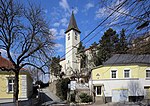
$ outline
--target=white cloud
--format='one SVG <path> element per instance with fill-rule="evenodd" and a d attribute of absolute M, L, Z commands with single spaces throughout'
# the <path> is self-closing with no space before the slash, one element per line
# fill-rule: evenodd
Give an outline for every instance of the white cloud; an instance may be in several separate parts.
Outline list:
<path fill-rule="evenodd" d="M 55 45 L 57 52 L 64 52 L 65 51 L 64 46 L 65 45 L 59 44 L 55 44 Z"/>
<path fill-rule="evenodd" d="M 60 21 L 61 25 L 67 27 L 68 23 L 68 22 L 67 18 L 62 18 Z"/>
<path fill-rule="evenodd" d="M 1 49 L 0 48 L 1 56 L 4 56 L 5 57 L 7 52 L 5 51 L 7 50 Z"/>
<path fill-rule="evenodd" d="M 90 3 L 87 3 L 82 11 L 82 12 L 86 14 L 84 15 L 87 15 L 88 10 L 94 7 L 94 4 L 89 2 Z"/>
<path fill-rule="evenodd" d="M 65 30 L 66 29 L 60 29 L 59 33 L 58 30 L 54 28 L 51 28 L 50 30 L 53 36 L 54 41 L 55 40 L 58 40 L 64 38 L 65 36 L 65 32 L 64 34 Z"/>
<path fill-rule="evenodd" d="M 99 8 L 96 12 L 96 18 L 101 18 L 109 15 L 111 12 L 110 10 L 104 7 L 103 8 Z"/>
<path fill-rule="evenodd" d="M 93 7 L 94 7 L 94 4 L 90 3 L 88 3 L 85 5 L 85 9 L 88 10 Z"/>
<path fill-rule="evenodd" d="M 55 27 L 59 27 L 61 25 L 59 24 L 61 23 L 57 22 L 52 25 Z"/>
<path fill-rule="evenodd" d="M 59 48 L 64 46 L 62 44 L 58 44 L 58 43 L 54 45 L 56 48 Z"/>
<path fill-rule="evenodd" d="M 56 28 L 51 28 L 50 30 L 53 36 L 56 36 L 58 33 Z"/>
<path fill-rule="evenodd" d="M 67 1 L 68 0 L 61 0 L 59 3 L 59 4 L 65 11 L 69 11 L 70 9 L 69 5 Z"/>
<path fill-rule="evenodd" d="M 68 0 L 61 0 L 59 3 L 59 4 L 65 11 L 65 13 L 63 14 L 66 18 L 69 17 L 71 12 L 74 11 L 74 14 L 77 14 L 78 10 L 77 6 L 76 8 L 75 6 L 72 10 L 70 7 L 67 1 Z"/>
<path fill-rule="evenodd" d="M 97 15 L 94 17 L 99 18 L 105 17 L 109 15 L 113 12 L 114 12 L 114 11 L 118 6 L 121 2 L 122 4 L 122 0 L 117 0 L 116 2 L 112 2 L 112 3 L 104 7 L 100 8 L 95 12 L 96 14 Z M 117 11 L 110 17 L 114 17 L 112 18 L 117 17 L 123 16 L 123 15 L 119 13 L 126 13 L 127 15 L 128 11 L 128 10 L 124 8 L 126 7 L 120 7 L 122 8 L 118 9 L 118 13 Z"/>
<path fill-rule="evenodd" d="M 65 37 L 65 32 L 64 34 L 65 30 L 63 29 L 62 28 L 59 32 L 59 33 L 56 38 L 56 39 L 60 40 L 58 39 L 61 39 Z"/>
<path fill-rule="evenodd" d="M 59 33 L 59 35 L 64 37 L 65 35 L 65 29 L 61 29 Z"/>
<path fill-rule="evenodd" d="M 7 51 L 3 49 L 0 49 L 1 55 L 3 57 L 7 57 Z M 10 52 L 11 56 L 14 57 L 18 56 L 20 54 L 16 54 L 12 52 Z"/>
<path fill-rule="evenodd" d="M 73 14 L 76 14 L 78 13 L 78 8 L 76 7 L 71 10 L 75 13 Z"/>

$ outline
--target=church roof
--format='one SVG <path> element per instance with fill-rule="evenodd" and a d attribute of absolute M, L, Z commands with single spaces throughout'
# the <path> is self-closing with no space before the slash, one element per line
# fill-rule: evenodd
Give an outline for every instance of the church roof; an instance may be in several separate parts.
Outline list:
<path fill-rule="evenodd" d="M 80 33 L 81 33 L 76 23 L 75 16 L 74 18 L 74 13 L 72 12 L 71 18 L 69 24 L 69 25 L 66 31 L 64 32 L 66 33 L 73 29 L 74 30 L 75 30 Z"/>

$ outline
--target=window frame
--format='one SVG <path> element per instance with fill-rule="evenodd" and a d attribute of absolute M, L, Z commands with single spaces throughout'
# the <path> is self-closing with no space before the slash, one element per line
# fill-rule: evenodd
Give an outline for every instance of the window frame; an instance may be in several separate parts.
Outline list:
<path fill-rule="evenodd" d="M 75 33 L 75 40 L 79 39 L 76 37 L 78 36 L 76 32 Z"/>
<path fill-rule="evenodd" d="M 7 92 L 9 93 L 13 93 L 14 91 L 14 84 L 15 78 L 13 77 L 8 77 L 7 80 Z M 10 84 L 12 88 L 11 89 L 13 90 L 10 90 L 9 86 L 10 88 Z M 12 83 L 9 82 L 10 80 L 11 82 Z"/>
<path fill-rule="evenodd" d="M 118 77 L 117 70 L 116 69 L 112 69 L 111 72 L 111 78 L 113 79 L 119 78 Z M 115 71 L 116 72 L 116 76 L 117 77 L 113 78 L 112 72 Z"/>
<path fill-rule="evenodd" d="M 102 96 L 102 86 L 94 86 L 95 97 L 96 96 Z M 100 87 L 100 94 L 98 94 L 98 87 Z"/>
<path fill-rule="evenodd" d="M 75 35 L 75 40 L 77 40 L 77 35 Z"/>
<path fill-rule="evenodd" d="M 150 69 L 146 69 L 146 78 L 150 78 L 150 73 Z M 147 76 L 147 71 L 149 71 L 148 74 L 149 76 Z"/>
<path fill-rule="evenodd" d="M 126 78 L 130 78 L 131 74 L 131 70 L 129 69 L 124 69 L 123 74 L 125 79 Z M 128 77 L 124 76 L 126 75 L 125 71 L 129 71 L 128 75 L 129 73 L 129 76 Z"/>
<path fill-rule="evenodd" d="M 68 40 L 70 40 L 70 32 L 68 35 Z"/>

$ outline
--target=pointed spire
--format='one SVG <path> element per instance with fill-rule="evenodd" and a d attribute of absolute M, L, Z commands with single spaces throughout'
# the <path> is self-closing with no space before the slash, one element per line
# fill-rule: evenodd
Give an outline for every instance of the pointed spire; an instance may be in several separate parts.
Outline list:
<path fill-rule="evenodd" d="M 72 12 L 71 18 L 69 24 L 69 25 L 66 31 L 64 32 L 66 33 L 73 29 L 74 30 L 75 30 L 80 33 L 81 33 L 76 23 L 76 22 L 73 11 Z"/>

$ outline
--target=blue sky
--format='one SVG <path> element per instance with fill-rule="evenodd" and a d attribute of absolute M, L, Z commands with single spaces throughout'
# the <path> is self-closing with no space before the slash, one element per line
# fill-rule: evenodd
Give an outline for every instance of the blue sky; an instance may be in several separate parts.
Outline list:
<path fill-rule="evenodd" d="M 109 1 L 101 0 L 30 0 L 31 3 L 36 4 L 40 4 L 43 9 L 45 13 L 45 17 L 48 21 L 50 24 L 50 29 L 52 33 L 54 36 L 56 44 L 55 47 L 55 52 L 54 56 L 60 55 L 60 57 L 64 56 L 65 52 L 65 35 L 64 33 L 68 26 L 72 10 L 74 12 L 77 24 L 81 32 L 80 37 L 81 35 L 81 40 L 91 31 L 108 16 L 114 11 L 109 9 L 109 8 L 113 8 L 113 9 L 119 4 L 125 1 L 126 0 L 107 0 Z M 121 30 L 123 27 L 127 32 L 128 34 L 137 32 L 136 34 L 142 31 L 136 31 L 136 27 L 141 24 L 142 21 L 139 21 L 138 19 L 142 13 L 149 10 L 150 1 L 148 0 L 142 1 L 132 0 L 125 3 L 127 4 L 124 5 L 116 12 L 95 31 L 83 41 L 84 46 L 87 48 L 94 42 L 98 42 L 105 31 L 110 27 L 117 31 L 118 34 Z M 132 20 L 133 24 L 128 24 L 122 25 L 116 23 L 118 23 L 127 22 Z M 130 14 L 132 16 L 126 16 L 125 14 Z M 104 5 L 102 1 L 105 1 L 105 5 Z M 22 1 L 26 3 L 26 0 Z M 130 17 L 134 16 L 137 18 Z M 124 13 L 124 15 L 123 14 L 119 13 Z M 128 35 L 131 36 L 131 35 L 132 34 Z"/>
<path fill-rule="evenodd" d="M 98 10 L 98 6 L 95 5 L 100 1 L 98 0 L 78 0 L 45 0 L 44 2 L 40 1 L 43 8 L 44 8 L 47 15 L 48 20 L 50 20 L 51 31 L 52 31 L 56 39 L 56 55 L 60 55 L 60 56 L 64 55 L 65 51 L 65 35 L 64 33 L 68 26 L 71 14 L 72 9 L 73 10 L 75 14 L 75 19 L 76 17 L 77 24 L 81 32 L 81 39 L 87 35 L 91 30 L 91 29 L 97 25 L 97 23 L 99 20 L 96 15 L 97 15 L 96 12 Z M 87 47 L 89 46 L 87 45 L 86 45 Z"/>
<path fill-rule="evenodd" d="M 72 10 L 74 12 L 77 23 L 78 26 L 81 32 L 80 37 L 81 35 L 81 40 L 88 34 L 100 23 L 108 16 L 114 11 L 109 9 L 109 8 L 113 8 L 113 9 L 119 4 L 125 1 L 126 0 L 21 0 L 22 3 L 27 4 L 28 4 L 27 1 L 31 2 L 33 4 L 38 5 L 40 4 L 43 9 L 45 13 L 45 17 L 49 23 L 51 32 L 54 36 L 56 45 L 55 46 L 55 51 L 54 56 L 60 55 L 60 57 L 64 56 L 65 52 L 65 35 L 64 33 L 68 26 Z M 123 5 L 119 11 L 120 13 L 117 12 L 116 12 L 95 31 L 83 41 L 84 46 L 87 48 L 94 42 L 98 42 L 103 34 L 107 29 L 111 27 L 119 33 L 123 27 L 125 29 L 127 34 L 130 34 L 127 36 L 138 35 L 138 33 L 145 32 L 136 30 L 136 27 L 141 24 L 144 20 L 138 20 L 139 18 L 146 17 L 144 21 L 150 20 L 148 15 L 142 16 L 142 14 L 150 9 L 150 0 L 130 0 L 125 4 L 127 5 Z M 125 16 L 127 15 L 119 14 L 121 13 L 130 14 L 132 16 Z M 119 24 L 122 23 L 125 22 L 124 26 Z M 3 54 L 5 51 L 0 50 Z M 136 18 L 130 17 L 135 15 L 135 17 Z M 149 28 L 148 27 L 145 31 L 149 30 Z M 126 22 L 132 22 L 132 24 L 128 23 Z M 106 1 L 104 5 L 104 2 L 101 1 Z"/>
<path fill-rule="evenodd" d="M 109 12 L 106 13 L 104 12 L 105 8 L 100 8 L 100 3 L 99 5 L 100 0 L 33 0 L 30 2 L 34 2 L 37 4 L 41 4 L 41 6 L 43 9 L 46 15 L 46 19 L 49 21 L 50 25 L 50 29 L 54 35 L 55 37 L 56 46 L 55 49 L 55 56 L 60 55 L 60 57 L 64 55 L 65 53 L 65 35 L 64 33 L 68 26 L 71 14 L 71 11 L 74 11 L 77 24 L 81 32 L 81 39 L 82 39 L 93 29 L 97 26 L 99 22 L 100 22 L 107 16 Z M 100 38 L 100 37 L 104 31 L 105 30 L 102 30 L 99 35 L 94 38 L 88 42 L 88 41 L 92 36 L 92 35 L 83 41 L 83 43 L 86 47 L 87 49 L 94 41 L 98 42 Z"/>
<path fill-rule="evenodd" d="M 81 32 L 80 37 L 81 35 L 81 40 L 109 15 L 114 11 L 109 9 L 108 8 L 108 7 L 113 8 L 124 1 L 126 0 L 17 0 L 22 2 L 23 3 L 27 4 L 27 1 L 31 2 L 34 6 L 35 3 L 36 5 L 40 4 L 45 14 L 45 17 L 50 24 L 50 30 L 51 30 L 53 35 L 54 35 L 56 45 L 55 46 L 55 51 L 54 56 L 60 55 L 60 57 L 64 56 L 65 52 L 65 33 L 64 33 L 68 26 L 72 10 L 74 12 L 77 23 L 78 26 Z M 139 25 L 144 21 L 137 18 L 141 18 L 143 13 L 150 10 L 150 0 L 128 0 L 128 4 L 127 5 L 123 5 L 119 11 L 121 13 L 128 14 L 132 15 L 128 17 L 125 15 L 120 14 L 116 12 L 95 31 L 83 41 L 84 46 L 87 48 L 94 42 L 98 42 L 105 31 L 110 27 L 117 31 L 118 34 L 120 32 L 122 28 L 126 29 L 127 33 L 137 34 L 144 31 L 137 31 L 136 28 Z M 122 23 L 124 22 L 133 22 L 132 24 L 128 24 L 122 25 L 116 23 Z M 149 18 L 150 17 L 145 15 L 145 21 L 150 20 Z M 2 54 L 6 52 L 1 50 Z M 105 6 L 102 1 L 106 2 Z M 146 31 L 149 31 L 148 27 Z M 135 16 L 135 18 L 131 17 L 132 16 Z M 135 3 L 133 2 L 136 1 Z"/>

